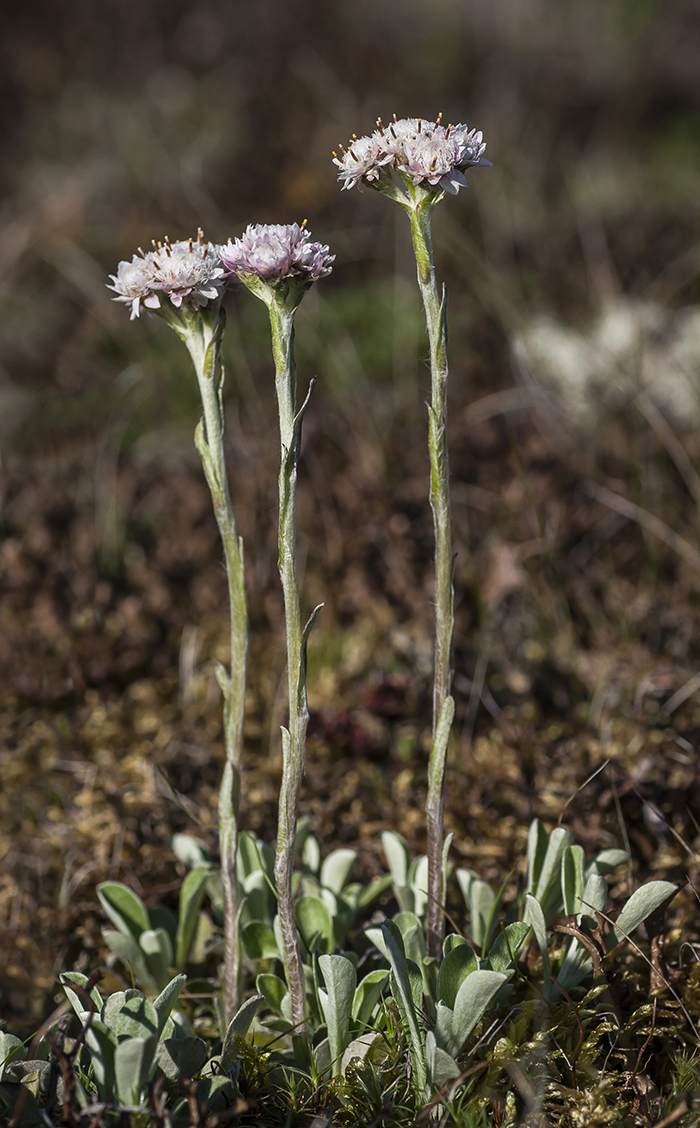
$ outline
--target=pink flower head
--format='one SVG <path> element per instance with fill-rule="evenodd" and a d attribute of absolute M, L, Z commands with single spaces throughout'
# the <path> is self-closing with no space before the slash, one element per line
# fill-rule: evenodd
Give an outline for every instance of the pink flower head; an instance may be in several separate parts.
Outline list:
<path fill-rule="evenodd" d="M 179 308 L 187 296 L 195 307 L 205 305 L 207 301 L 218 298 L 223 285 L 224 270 L 219 259 L 218 248 L 212 244 L 204 241 L 203 234 L 199 228 L 197 240 L 189 239 L 171 244 L 167 236 L 163 244 L 153 244 L 154 249 L 148 256 L 155 269 L 155 280 L 153 289 L 168 295 L 173 305 Z"/>
<path fill-rule="evenodd" d="M 439 116 L 435 122 L 421 119 L 395 119 L 386 127 L 379 118 L 376 131 L 369 137 L 355 138 L 340 159 L 334 153 L 334 163 L 340 168 L 339 177 L 345 189 L 364 182 L 377 186 L 384 167 L 393 168 L 416 185 L 424 184 L 454 194 L 467 183 L 462 170 L 470 166 L 491 164 L 482 157 L 485 147 L 481 133 L 462 125 L 443 127 Z"/>
<path fill-rule="evenodd" d="M 121 261 L 116 275 L 110 276 L 114 284 L 107 286 L 118 294 L 114 300 L 131 304 L 131 319 L 139 316 L 141 303 L 149 309 L 160 309 L 160 294 L 167 295 L 174 306 L 179 308 L 187 296 L 195 307 L 205 305 L 207 301 L 218 298 L 223 284 L 224 270 L 220 263 L 217 249 L 212 243 L 205 243 L 200 228 L 196 242 L 192 239 L 171 243 L 167 236 L 162 244 L 153 241 L 153 250 L 147 254 L 140 250 L 140 257 L 135 254 L 131 262 Z"/>
<path fill-rule="evenodd" d="M 330 274 L 335 256 L 328 254 L 329 247 L 313 241 L 305 226 L 294 223 L 290 225 L 249 225 L 240 239 L 232 240 L 219 248 L 221 262 L 228 272 L 238 276 L 253 275 L 271 284 L 290 278 L 294 278 L 311 283 L 324 276 Z"/>
<path fill-rule="evenodd" d="M 391 158 L 383 149 L 376 134 L 370 137 L 354 138 L 347 148 L 340 146 L 342 155 L 333 154 L 333 162 L 340 170 L 338 178 L 342 183 L 343 190 L 351 188 L 360 183 L 363 179 L 370 183 L 379 177 L 381 167 L 389 162 Z"/>
<path fill-rule="evenodd" d="M 110 275 L 113 285 L 108 284 L 108 288 L 116 292 L 118 296 L 112 300 L 126 303 L 131 306 L 131 320 L 140 315 L 140 306 L 142 302 L 151 308 L 157 308 L 160 303 L 158 297 L 152 292 L 155 280 L 155 268 L 147 256 L 141 257 L 134 255 L 131 262 L 123 261 L 119 263 L 116 275 Z"/>

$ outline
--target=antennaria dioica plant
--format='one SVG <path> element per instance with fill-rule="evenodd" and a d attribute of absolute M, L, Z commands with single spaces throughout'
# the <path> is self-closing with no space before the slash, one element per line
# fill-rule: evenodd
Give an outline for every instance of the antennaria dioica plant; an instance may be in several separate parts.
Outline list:
<path fill-rule="evenodd" d="M 308 711 L 306 687 L 306 644 L 321 606 L 315 608 L 302 631 L 296 557 L 296 487 L 302 423 L 312 388 L 297 411 L 297 385 L 293 346 L 295 313 L 301 300 L 314 281 L 330 273 L 334 256 L 328 255 L 328 247 L 312 242 L 304 225 L 250 225 L 242 237 L 219 249 L 224 266 L 238 276 L 252 293 L 266 304 L 269 312 L 275 368 L 275 386 L 278 406 L 281 448 L 279 482 L 278 562 L 284 597 L 287 655 L 289 723 L 282 730 L 283 771 L 280 797 L 274 874 L 293 1022 L 305 1038 L 306 1003 L 303 968 L 295 918 L 292 883 L 299 796 L 304 767 Z"/>
<path fill-rule="evenodd" d="M 153 251 L 119 264 L 117 275 L 112 277 L 118 300 L 131 305 L 131 318 L 139 316 L 141 304 L 161 315 L 186 345 L 195 368 L 203 407 L 203 420 L 195 431 L 195 442 L 203 464 L 224 549 L 229 591 L 231 634 L 231 674 L 219 667 L 216 675 L 223 692 L 226 760 L 219 801 L 221 868 L 224 905 L 224 1011 L 227 1024 L 238 1010 L 240 957 L 239 910 L 236 872 L 248 630 L 242 539 L 237 534 L 226 473 L 223 439 L 223 371 L 219 356 L 225 321 L 221 300 L 225 274 L 236 276 L 269 307 L 280 427 L 281 458 L 279 478 L 279 567 L 284 597 L 288 667 L 289 727 L 282 729 L 283 761 L 275 868 L 279 915 L 294 1024 L 303 1027 L 306 1015 L 303 972 L 292 897 L 292 878 L 300 786 L 303 775 L 308 708 L 306 694 L 306 643 L 320 608 L 316 608 L 303 631 L 301 625 L 296 560 L 296 485 L 302 421 L 310 395 L 297 412 L 293 341 L 295 312 L 306 290 L 319 278 L 330 273 L 333 260 L 326 247 L 312 242 L 304 224 L 287 226 L 250 226 L 241 238 L 218 248 L 204 241 L 200 229 L 197 241 L 153 243 Z"/>
<path fill-rule="evenodd" d="M 204 242 L 201 230 L 196 241 L 153 243 L 153 251 L 119 264 L 117 276 L 112 276 L 118 300 L 132 305 L 131 317 L 139 316 L 141 303 L 161 316 L 187 346 L 196 374 L 204 413 L 195 430 L 195 444 L 201 457 L 223 546 L 229 597 L 230 619 L 230 674 L 219 664 L 216 675 L 224 697 L 225 763 L 218 804 L 222 886 L 224 906 L 224 1012 L 227 1023 L 238 1010 L 240 999 L 240 944 L 238 932 L 239 903 L 236 870 L 249 626 L 245 586 L 243 541 L 238 534 L 229 490 L 224 453 L 223 382 L 224 374 L 220 359 L 220 348 L 226 320 L 221 301 L 225 273 L 216 246 Z"/>
<path fill-rule="evenodd" d="M 467 183 L 461 170 L 470 166 L 491 164 L 482 157 L 485 147 L 481 133 L 462 125 L 442 127 L 440 114 L 436 122 L 419 119 L 396 119 L 385 128 L 380 118 L 372 135 L 355 139 L 334 158 L 344 190 L 364 183 L 398 203 L 409 215 L 418 278 L 426 319 L 430 346 L 431 400 L 429 406 L 430 499 L 435 531 L 435 613 L 433 727 L 426 806 L 428 874 L 426 933 L 429 956 L 439 956 L 443 937 L 447 847 L 444 841 L 444 796 L 446 755 L 455 706 L 451 695 L 453 624 L 453 572 L 447 434 L 447 353 L 446 290 L 439 291 L 435 274 L 431 230 L 432 210 L 447 192 L 454 194 Z"/>

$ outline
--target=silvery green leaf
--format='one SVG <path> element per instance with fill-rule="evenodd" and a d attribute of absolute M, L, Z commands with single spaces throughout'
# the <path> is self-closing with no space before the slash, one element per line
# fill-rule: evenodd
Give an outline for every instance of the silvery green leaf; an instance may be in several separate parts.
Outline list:
<path fill-rule="evenodd" d="M 557 985 L 567 992 L 577 985 L 591 972 L 591 958 L 587 948 L 574 937 L 570 937 L 567 941 L 563 958 L 557 976 Z"/>
<path fill-rule="evenodd" d="M 666 902 L 671 900 L 678 891 L 678 886 L 670 882 L 657 880 L 644 884 L 636 890 L 625 904 L 618 917 L 609 938 L 612 942 L 613 946 L 636 929 L 639 925 Z"/>
<path fill-rule="evenodd" d="M 420 919 L 414 912 L 408 911 L 399 911 L 392 919 L 399 929 L 404 939 L 408 931 L 416 926 L 420 927 Z"/>
<path fill-rule="evenodd" d="M 534 819 L 529 826 L 527 855 L 528 861 L 528 868 L 526 892 L 534 895 L 538 884 L 549 842 L 549 837 L 544 826 L 539 819 Z"/>
<path fill-rule="evenodd" d="M 118 1099 L 122 1104 L 138 1105 L 143 1091 L 150 1078 L 151 1071 L 154 1063 L 157 1040 L 156 1036 L 128 1038 L 117 1046 L 114 1055 L 115 1088 Z"/>
<path fill-rule="evenodd" d="M 2 1080 L 6 1070 L 12 1063 L 26 1060 L 28 1050 L 17 1036 L 1 1031 L 0 1032 L 0 1081 Z"/>
<path fill-rule="evenodd" d="M 365 929 L 365 935 L 370 942 L 377 948 L 384 958 L 388 959 L 388 953 L 383 933 L 381 928 L 372 927 Z"/>
<path fill-rule="evenodd" d="M 441 1002 L 437 1002 L 436 1009 L 435 1035 L 437 1043 L 440 1047 L 449 1051 L 453 1045 L 454 1040 L 453 1021 L 453 1013 L 452 1009 Z"/>
<path fill-rule="evenodd" d="M 361 1035 L 349 1043 L 343 1054 L 341 1062 L 341 1074 L 344 1076 L 349 1064 L 354 1060 L 358 1059 L 362 1060 L 367 1054 L 374 1043 L 381 1039 L 381 1035 L 377 1032 L 372 1032 Z"/>
<path fill-rule="evenodd" d="M 27 1090 L 25 1095 L 21 1121 L 21 1128 L 44 1128 L 46 1122 L 43 1118 L 43 1111 L 32 1091 Z M 13 1079 L 8 1076 L 5 1083 L 0 1083 L 0 1114 L 6 1113 L 6 1123 L 10 1123 L 16 1106 L 16 1091 L 13 1086 L 9 1086 L 6 1082 Z M 86 1098 L 85 1105 L 89 1103 Z"/>
<path fill-rule="evenodd" d="M 448 933 L 443 942 L 443 957 L 447 956 L 453 949 L 467 943 L 466 939 L 461 935 L 454 933 Z"/>
<path fill-rule="evenodd" d="M 608 894 L 608 887 L 604 876 L 597 872 L 593 871 L 589 875 L 586 881 L 582 900 L 583 904 L 581 915 L 595 921 L 597 912 L 605 912 Z"/>
<path fill-rule="evenodd" d="M 431 1030 L 426 1036 L 426 1052 L 429 1082 L 435 1090 L 441 1089 L 446 1085 L 455 1080 L 460 1076 L 461 1071 L 453 1057 L 437 1044 L 435 1036 Z"/>
<path fill-rule="evenodd" d="M 298 700 L 300 705 L 306 703 L 307 651 L 309 638 L 324 604 L 322 603 L 314 608 L 308 620 L 303 629 L 300 642 L 300 655 L 298 689 Z M 305 408 L 305 404 L 298 414 L 297 418 L 301 421 Z"/>
<path fill-rule="evenodd" d="M 150 924 L 147 911 L 140 898 L 126 886 L 116 881 L 106 881 L 97 886 L 98 897 L 106 914 L 110 920 L 121 933 L 138 941 L 141 932 L 149 928 Z"/>
<path fill-rule="evenodd" d="M 187 960 L 197 927 L 198 917 L 205 890 L 205 885 L 209 871 L 209 867 L 205 865 L 198 865 L 188 872 L 182 884 L 179 901 L 178 924 L 176 942 L 175 961 L 177 968 L 183 968 Z"/>
<path fill-rule="evenodd" d="M 231 1082 L 227 1076 L 218 1074 L 211 1074 L 201 1078 L 197 1085 L 196 1096 L 197 1101 L 204 1103 L 208 1112 L 222 1111 L 231 1106 Z"/>
<path fill-rule="evenodd" d="M 262 973 L 256 977 L 256 986 L 258 991 L 263 995 L 268 1006 L 278 1014 L 282 1015 L 282 1003 L 288 992 L 287 984 L 279 976 L 269 973 Z"/>
<path fill-rule="evenodd" d="M 471 946 L 465 943 L 456 947 L 443 959 L 438 973 L 437 986 L 437 998 L 441 1002 L 453 1010 L 457 994 L 464 980 L 479 968 L 479 959 Z"/>
<path fill-rule="evenodd" d="M 586 877 L 595 872 L 603 876 L 609 874 L 612 870 L 629 861 L 630 855 L 624 850 L 611 848 L 601 851 L 594 856 L 586 868 Z"/>
<path fill-rule="evenodd" d="M 183 1012 L 175 1010 L 169 1015 L 161 1034 L 161 1038 L 180 1038 L 192 1036 L 193 1031 L 189 1019 Z"/>
<path fill-rule="evenodd" d="M 322 1075 L 330 1071 L 332 1064 L 332 1056 L 329 1039 L 327 1037 L 322 1040 L 314 1047 L 313 1052 L 316 1068 L 319 1074 Z"/>
<path fill-rule="evenodd" d="M 149 971 L 159 985 L 167 983 L 170 978 L 171 970 L 173 963 L 173 946 L 166 931 L 160 929 L 148 929 L 141 933 L 139 940 L 139 945 L 144 953 Z"/>
<path fill-rule="evenodd" d="M 313 835 L 309 834 L 304 843 L 301 853 L 303 863 L 313 874 L 318 875 L 321 864 L 321 851 L 319 842 Z"/>
<path fill-rule="evenodd" d="M 384 892 L 392 886 L 393 879 L 390 873 L 373 879 L 366 885 L 362 887 L 356 897 L 355 906 L 358 910 L 366 908 Z"/>
<path fill-rule="evenodd" d="M 381 841 L 394 884 L 400 887 L 408 886 L 409 851 L 405 840 L 399 835 L 391 831 L 383 831 L 381 837 Z"/>
<path fill-rule="evenodd" d="M 159 985 L 148 969 L 145 956 L 141 950 L 137 941 L 131 936 L 116 930 L 102 929 L 103 938 L 110 949 L 125 965 L 130 967 L 134 977 L 147 991 L 154 992 L 159 990 Z"/>
<path fill-rule="evenodd" d="M 269 925 L 261 921 L 253 921 L 241 930 L 241 944 L 246 955 L 252 959 L 267 959 L 272 958 L 281 959 L 281 954 L 274 931 Z"/>
<path fill-rule="evenodd" d="M 584 881 L 584 852 L 582 847 L 578 845 L 567 845 L 563 851 L 561 861 L 561 884 L 564 912 L 567 917 L 580 915 L 582 908 L 582 900 Z"/>
<path fill-rule="evenodd" d="M 153 1004 L 140 992 L 118 992 L 107 1000 L 103 1009 L 103 1021 L 114 1033 L 119 1041 L 126 1038 L 147 1038 L 151 1036 L 158 1036 L 160 1028 L 159 1016 Z"/>
<path fill-rule="evenodd" d="M 205 890 L 210 902 L 215 921 L 219 924 L 223 923 L 224 906 L 223 895 L 223 887 L 220 867 L 216 866 L 210 866 L 209 871 L 205 885 Z"/>
<path fill-rule="evenodd" d="M 268 921 L 270 914 L 270 891 L 267 876 L 262 870 L 258 869 L 247 876 L 243 884 L 245 894 L 246 912 L 251 920 L 257 920 Z"/>
<path fill-rule="evenodd" d="M 551 987 L 551 972 L 547 941 L 547 932 L 545 918 L 540 904 L 529 892 L 526 896 L 526 908 L 525 912 L 526 922 L 532 925 L 535 938 L 541 954 L 543 965 L 543 973 L 546 991 Z"/>
<path fill-rule="evenodd" d="M 335 849 L 323 861 L 320 872 L 320 879 L 321 885 L 329 889 L 335 894 L 339 896 L 345 887 L 357 855 L 355 851 L 348 849 Z"/>
<path fill-rule="evenodd" d="M 427 889 L 428 885 L 428 861 L 427 856 L 421 855 L 412 862 L 409 868 L 409 884 L 413 892 L 413 911 L 419 918 L 423 915 L 428 903 Z"/>
<path fill-rule="evenodd" d="M 167 1020 L 186 982 L 186 977 L 183 973 L 174 977 L 163 989 L 154 1002 L 154 1008 L 158 1016 L 158 1025 L 156 1033 L 161 1036 Z"/>
<path fill-rule="evenodd" d="M 333 923 L 327 908 L 321 899 L 311 896 L 306 896 L 298 899 L 295 903 L 295 919 L 304 943 L 309 951 L 314 947 L 324 947 L 327 952 L 331 949 L 333 938 Z"/>
<path fill-rule="evenodd" d="M 488 884 L 481 879 L 474 871 L 461 867 L 457 872 L 457 880 L 470 913 L 470 930 L 471 939 L 482 948 L 487 942 L 486 934 L 497 900 L 497 896 Z"/>
<path fill-rule="evenodd" d="M 571 832 L 563 827 L 556 827 L 551 833 L 536 889 L 535 896 L 541 907 L 547 922 L 551 921 L 561 907 L 561 858 L 566 847 L 572 844 L 574 840 Z"/>
<path fill-rule="evenodd" d="M 413 926 L 407 930 L 403 937 L 405 950 L 407 958 L 412 960 L 420 967 L 426 955 L 426 944 L 424 931 L 421 925 L 419 924 Z"/>
<path fill-rule="evenodd" d="M 104 1024 L 113 1029 L 118 1016 L 125 1003 L 128 998 L 143 998 L 143 994 L 135 989 L 128 989 L 125 991 L 120 991 L 114 992 L 106 998 L 101 1009 L 100 1017 Z"/>
<path fill-rule="evenodd" d="M 177 925 L 177 919 L 175 915 L 171 910 L 164 906 L 156 905 L 148 909 L 148 915 L 150 928 L 154 930 L 161 929 L 167 933 L 174 952 L 174 948 Z"/>
<path fill-rule="evenodd" d="M 526 938 L 531 930 L 531 926 L 527 923 L 518 921 L 505 926 L 504 930 L 496 937 L 489 951 L 488 958 L 489 967 L 495 971 L 506 972 L 512 968 L 523 945 Z"/>
<path fill-rule="evenodd" d="M 320 899 L 326 907 L 332 922 L 339 914 L 339 908 L 338 899 L 334 893 L 328 888 L 320 888 Z"/>
<path fill-rule="evenodd" d="M 84 974 L 76 972 L 66 972 L 60 974 L 60 981 L 65 991 L 67 997 L 79 1019 L 84 1022 L 84 1015 L 89 1012 L 89 1004 L 84 990 L 80 993 L 72 989 L 71 984 L 74 984 L 85 989 L 88 979 Z M 95 1006 L 97 1014 L 101 1013 L 103 1001 L 97 986 L 94 986 L 89 994 Z"/>
<path fill-rule="evenodd" d="M 477 970 L 465 979 L 458 991 L 453 1012 L 453 1037 L 456 1044 L 457 1052 L 461 1051 L 467 1039 L 496 995 L 508 978 L 506 974 L 488 970 Z"/>
<path fill-rule="evenodd" d="M 342 955 L 320 955 L 319 963 L 327 989 L 327 999 L 324 1007 L 326 1018 L 333 1076 L 340 1076 L 342 1054 L 348 1043 L 350 1026 L 357 979 L 355 968 L 351 962 Z"/>
<path fill-rule="evenodd" d="M 368 973 L 357 986 L 353 999 L 352 1010 L 352 1017 L 359 1026 L 365 1026 L 370 1024 L 374 1009 L 388 980 L 388 972 L 382 969 L 378 969 Z"/>
<path fill-rule="evenodd" d="M 36 1098 L 47 1093 L 52 1072 L 52 1066 L 48 1061 L 39 1059 L 33 1059 L 22 1061 L 18 1060 L 10 1064 L 5 1075 L 5 1081 L 19 1082 Z M 24 1115 L 21 1120 L 22 1128 L 29 1124 Z M 0 1059 L 0 1075 L 2 1072 L 2 1064 Z"/>
<path fill-rule="evenodd" d="M 264 1000 L 264 996 L 260 993 L 245 1001 L 236 1013 L 229 1024 L 223 1043 L 221 1054 L 221 1064 L 224 1071 L 228 1073 L 236 1057 L 236 1039 L 245 1038 L 260 1005 Z"/>
<path fill-rule="evenodd" d="M 190 869 L 198 865 L 209 865 L 213 862 L 213 858 L 205 843 L 196 837 L 181 832 L 173 835 L 170 841 L 173 851 L 180 862 Z"/>
<path fill-rule="evenodd" d="M 401 886 L 393 884 L 392 889 L 397 902 L 401 911 L 413 913 L 416 903 L 414 889 L 409 885 Z"/>
<path fill-rule="evenodd" d="M 454 832 L 449 832 L 444 839 L 441 860 L 443 900 L 446 892 L 448 879 L 452 869 L 452 867 L 448 861 L 449 853 L 452 841 L 454 837 Z M 452 716 L 454 716 L 454 702 L 452 698 Z"/>
<path fill-rule="evenodd" d="M 244 831 L 239 834 L 237 853 L 237 875 L 240 882 L 245 886 L 245 880 L 251 874 L 260 869 L 260 858 L 258 845 L 254 835 L 249 832 Z"/>
<path fill-rule="evenodd" d="M 174 1081 L 180 1076 L 191 1079 L 200 1071 L 207 1058 L 207 1045 L 201 1038 L 191 1036 L 185 1038 L 164 1040 L 158 1044 L 157 1059 L 158 1065 L 168 1079 Z"/>
<path fill-rule="evenodd" d="M 382 925 L 382 931 L 389 961 L 392 969 L 391 986 L 407 1027 L 410 1043 L 413 1070 L 414 1086 L 420 1095 L 427 1091 L 427 1069 L 422 1025 L 419 1021 L 415 1005 L 416 994 L 422 995 L 422 980 L 419 969 L 406 960 L 401 933 L 393 921 L 385 921 Z"/>

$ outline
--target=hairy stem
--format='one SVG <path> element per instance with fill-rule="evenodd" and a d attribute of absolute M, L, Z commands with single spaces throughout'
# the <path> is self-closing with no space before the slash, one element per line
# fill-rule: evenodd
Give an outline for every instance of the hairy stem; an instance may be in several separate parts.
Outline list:
<path fill-rule="evenodd" d="M 279 482 L 278 562 L 284 597 L 288 682 L 289 724 L 282 732 L 283 768 L 279 807 L 275 870 L 279 915 L 284 947 L 284 962 L 291 998 L 292 1020 L 305 1038 L 306 1003 L 303 970 L 292 895 L 292 881 L 299 797 L 305 762 L 305 745 L 308 714 L 305 680 L 305 644 L 301 626 L 296 557 L 296 483 L 301 431 L 301 413 L 296 412 L 296 372 L 293 353 L 294 313 L 285 308 L 283 296 L 276 293 L 269 306 L 279 417 L 281 452 Z"/>
<path fill-rule="evenodd" d="M 435 625 L 433 715 L 433 741 L 430 758 L 427 803 L 428 900 L 426 934 L 429 955 L 440 956 L 444 931 L 445 873 L 443 850 L 446 753 L 454 707 L 450 694 L 453 670 L 452 649 L 454 616 L 453 607 L 453 580 L 448 453 L 446 432 L 448 367 L 447 357 L 446 293 L 439 295 L 434 268 L 431 232 L 431 209 L 427 200 L 410 211 L 412 236 L 417 266 L 417 275 L 426 317 L 430 345 L 431 401 L 429 408 L 430 500 L 433 515 L 435 538 Z"/>
<path fill-rule="evenodd" d="M 187 345 L 196 371 L 203 407 L 203 423 L 196 429 L 195 442 L 201 457 L 223 546 L 229 596 L 231 665 L 229 674 L 220 666 L 217 675 L 224 697 L 225 764 L 219 795 L 219 830 L 224 912 L 224 1005 L 225 1019 L 228 1024 L 240 1006 L 240 944 L 238 927 L 239 901 L 236 868 L 246 686 L 246 674 L 249 628 L 245 586 L 243 541 L 238 535 L 230 495 L 225 463 L 222 401 L 223 371 L 219 363 L 219 349 L 224 323 L 223 310 L 214 321 L 213 313 L 192 312 L 185 318 L 187 333 L 182 337 Z"/>

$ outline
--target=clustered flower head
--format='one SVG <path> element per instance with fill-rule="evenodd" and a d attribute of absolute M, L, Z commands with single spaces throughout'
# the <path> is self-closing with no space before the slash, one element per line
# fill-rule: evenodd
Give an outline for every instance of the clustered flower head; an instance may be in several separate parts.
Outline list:
<path fill-rule="evenodd" d="M 177 309 L 181 306 L 184 298 L 188 297 L 194 306 L 198 307 L 219 296 L 225 271 L 221 264 L 217 247 L 205 241 L 200 228 L 196 241 L 192 239 L 171 243 L 167 235 L 162 243 L 153 241 L 153 250 L 145 254 L 139 247 L 139 255 L 134 255 L 131 262 L 121 261 L 116 274 L 110 276 L 114 284 L 108 287 L 118 294 L 114 300 L 131 304 L 131 320 L 139 316 L 141 303 L 149 309 L 159 309 L 161 294 L 167 296 Z"/>
<path fill-rule="evenodd" d="M 490 165 L 482 156 L 486 148 L 482 133 L 461 124 L 444 127 L 439 114 L 436 122 L 419 119 L 394 119 L 387 127 L 378 119 L 377 128 L 371 135 L 359 138 L 354 136 L 347 149 L 341 145 L 341 156 L 334 152 L 334 162 L 339 169 L 338 178 L 344 190 L 364 182 L 377 187 L 384 170 L 394 169 L 417 185 L 424 184 L 456 195 L 460 187 L 465 187 L 467 183 L 462 170 L 470 166 Z"/>
<path fill-rule="evenodd" d="M 331 273 L 334 256 L 329 254 L 329 247 L 312 241 L 304 222 L 301 226 L 295 223 L 291 225 L 249 225 L 243 235 L 219 248 L 222 263 L 229 273 L 237 275 L 253 275 L 264 281 L 272 284 L 287 279 L 298 279 L 309 284 Z"/>

